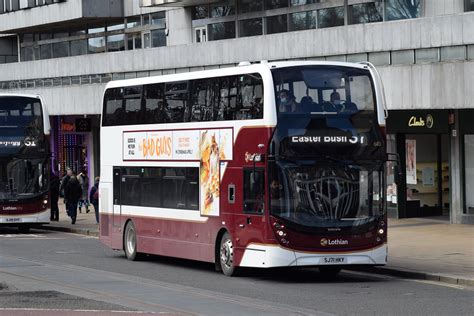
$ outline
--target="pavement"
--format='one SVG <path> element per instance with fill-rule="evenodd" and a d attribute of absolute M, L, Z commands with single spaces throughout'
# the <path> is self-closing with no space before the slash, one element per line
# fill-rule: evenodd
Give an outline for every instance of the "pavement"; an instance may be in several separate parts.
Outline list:
<path fill-rule="evenodd" d="M 389 249 L 387 265 L 382 267 L 356 268 L 350 270 L 361 270 L 367 272 L 414 279 L 428 280 L 461 285 L 474 286 L 474 226 L 468 225 L 449 224 L 445 221 L 426 218 L 416 218 L 412 219 L 388 219 L 388 241 Z M 89 213 L 84 212 L 78 213 L 76 224 L 72 225 L 66 214 L 64 205 L 60 203 L 60 220 L 47 225 L 43 225 L 43 229 L 73 233 L 99 237 L 99 226 L 95 220 L 95 216 L 92 205 Z"/>

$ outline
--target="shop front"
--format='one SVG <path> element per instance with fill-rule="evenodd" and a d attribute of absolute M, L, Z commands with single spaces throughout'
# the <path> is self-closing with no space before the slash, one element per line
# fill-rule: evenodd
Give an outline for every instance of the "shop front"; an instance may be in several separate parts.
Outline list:
<path fill-rule="evenodd" d="M 388 145 L 389 152 L 398 153 L 402 175 L 402 181 L 396 186 L 390 173 L 388 178 L 387 197 L 389 208 L 389 216 L 398 218 L 421 217 L 434 217 L 449 220 L 450 204 L 450 175 L 451 171 L 450 160 L 450 117 L 452 120 L 454 114 L 447 110 L 394 110 L 389 112 L 387 123 Z"/>
<path fill-rule="evenodd" d="M 474 223 L 474 109 L 468 109 L 466 110 L 459 110 L 459 130 L 462 153 L 462 160 L 461 169 L 465 169 L 462 175 L 463 215 L 463 219 L 462 222 L 469 223 Z"/>
<path fill-rule="evenodd" d="M 51 137 L 51 154 L 53 171 L 60 176 L 64 175 L 67 168 L 72 168 L 76 173 L 85 172 L 90 179 L 99 174 L 99 116 L 93 115 L 83 116 L 68 115 L 70 116 L 50 116 L 52 130 Z"/>

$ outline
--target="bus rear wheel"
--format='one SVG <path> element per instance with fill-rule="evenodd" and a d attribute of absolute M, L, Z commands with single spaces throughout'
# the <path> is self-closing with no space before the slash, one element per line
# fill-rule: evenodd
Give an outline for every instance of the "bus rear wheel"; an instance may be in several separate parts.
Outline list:
<path fill-rule="evenodd" d="M 126 256 L 128 260 L 135 261 L 140 259 L 141 255 L 141 254 L 137 252 L 137 243 L 136 230 L 134 225 L 132 221 L 129 221 L 126 226 L 125 228 L 124 235 L 124 251 Z"/>
<path fill-rule="evenodd" d="M 219 258 L 220 266 L 222 271 L 224 275 L 229 276 L 233 276 L 237 275 L 238 269 L 235 265 L 234 260 L 234 250 L 232 240 L 230 235 L 227 231 L 222 237 L 220 245 Z"/>

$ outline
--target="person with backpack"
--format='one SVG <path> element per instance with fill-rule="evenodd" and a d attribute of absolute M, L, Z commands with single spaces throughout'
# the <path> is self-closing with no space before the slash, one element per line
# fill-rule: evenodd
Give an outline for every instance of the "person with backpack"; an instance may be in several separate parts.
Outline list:
<path fill-rule="evenodd" d="M 82 195 L 82 189 L 80 184 L 76 177 L 75 178 L 74 173 L 70 178 L 64 190 L 66 203 L 66 207 L 67 213 L 70 217 L 72 221 L 72 224 L 75 224 L 77 215 L 77 206 L 80 199 Z"/>
<path fill-rule="evenodd" d="M 94 186 L 91 188 L 89 196 L 90 203 L 93 205 L 95 213 L 96 218 L 96 222 L 99 223 L 99 187 L 100 177 L 96 177 L 94 182 Z"/>

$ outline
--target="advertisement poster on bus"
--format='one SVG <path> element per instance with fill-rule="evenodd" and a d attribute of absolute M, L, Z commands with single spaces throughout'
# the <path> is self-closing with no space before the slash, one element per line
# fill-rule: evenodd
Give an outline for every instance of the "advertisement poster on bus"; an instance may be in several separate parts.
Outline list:
<path fill-rule="evenodd" d="M 228 129 L 223 129 L 219 130 L 207 130 L 201 131 L 201 135 L 199 143 L 199 150 L 201 155 L 200 160 L 200 192 L 201 196 L 200 200 L 200 204 L 201 215 L 206 216 L 218 216 L 220 211 L 219 209 L 220 183 L 221 172 L 220 171 L 221 161 L 232 159 L 232 130 Z"/>
<path fill-rule="evenodd" d="M 416 140 L 412 139 L 408 139 L 407 141 L 406 139 L 406 180 L 407 184 L 417 184 L 416 162 Z"/>

